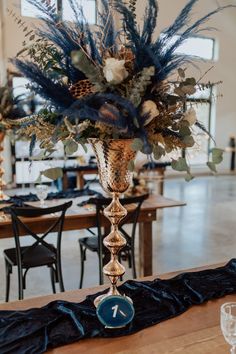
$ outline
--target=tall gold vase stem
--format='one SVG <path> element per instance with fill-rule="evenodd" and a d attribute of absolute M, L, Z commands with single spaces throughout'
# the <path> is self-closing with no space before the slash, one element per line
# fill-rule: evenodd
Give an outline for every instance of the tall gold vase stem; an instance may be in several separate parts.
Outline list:
<path fill-rule="evenodd" d="M 126 244 L 126 240 L 119 231 L 118 226 L 120 222 L 127 214 L 127 210 L 122 205 L 119 200 L 119 196 L 127 190 L 131 181 L 132 175 L 128 170 L 128 163 L 135 158 L 135 153 L 131 148 L 132 140 L 109 140 L 89 139 L 95 153 L 97 159 L 100 182 L 104 190 L 108 193 L 112 195 L 112 202 L 104 209 L 104 215 L 111 221 L 111 232 L 104 239 L 102 244 L 109 249 L 111 256 L 110 260 L 103 268 L 103 273 L 109 278 L 111 285 L 108 293 L 95 299 L 95 306 L 97 306 L 102 299 L 111 295 L 121 295 L 117 289 L 117 283 L 120 277 L 124 275 L 125 271 L 125 267 L 119 262 L 119 252 Z"/>
<path fill-rule="evenodd" d="M 118 255 L 120 251 L 126 244 L 126 240 L 121 234 L 118 229 L 119 222 L 127 215 L 127 211 L 121 204 L 119 200 L 119 193 L 113 193 L 113 198 L 111 203 L 104 211 L 104 215 L 110 220 L 111 224 L 111 231 L 109 235 L 105 237 L 103 241 L 104 245 L 108 248 L 111 254 L 111 259 L 109 263 L 104 266 L 103 271 L 105 275 L 109 277 L 111 284 L 111 288 L 108 294 L 115 295 L 119 294 L 116 287 L 119 279 L 125 272 L 124 266 L 120 263 L 118 259 Z"/>

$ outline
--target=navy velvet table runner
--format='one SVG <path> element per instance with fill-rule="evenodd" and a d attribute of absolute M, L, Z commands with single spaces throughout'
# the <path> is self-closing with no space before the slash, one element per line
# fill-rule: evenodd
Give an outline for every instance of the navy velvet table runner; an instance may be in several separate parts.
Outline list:
<path fill-rule="evenodd" d="M 43 353 L 48 349 L 62 345 L 68 344 L 84 338 L 103 337 L 113 337 L 131 334 L 162 321 L 176 316 L 184 312 L 194 305 L 199 305 L 211 299 L 215 299 L 230 294 L 236 293 L 236 259 L 232 259 L 228 264 L 223 267 L 203 271 L 183 273 L 173 278 L 166 280 L 156 279 L 152 281 L 139 281 L 131 280 L 124 283 L 119 290 L 132 298 L 135 310 L 135 316 L 132 322 L 127 327 L 119 329 L 105 329 L 97 318 L 93 300 L 98 294 L 88 296 L 82 303 L 72 303 L 60 300 L 52 302 L 41 308 L 31 309 L 23 311 L 0 311 L 0 354 L 24 354 Z"/>

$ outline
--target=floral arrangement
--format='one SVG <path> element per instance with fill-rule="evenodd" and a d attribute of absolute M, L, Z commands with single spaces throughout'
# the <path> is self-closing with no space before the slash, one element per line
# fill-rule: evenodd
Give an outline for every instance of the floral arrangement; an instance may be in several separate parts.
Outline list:
<path fill-rule="evenodd" d="M 13 62 L 20 72 L 31 81 L 31 89 L 46 99 L 45 108 L 37 114 L 20 120 L 21 132 L 32 139 L 31 148 L 36 140 L 40 140 L 43 148 L 50 153 L 58 141 L 63 141 L 67 152 L 72 155 L 77 149 L 79 143 L 84 146 L 88 138 L 114 139 L 123 138 L 133 138 L 133 149 L 148 154 L 153 154 L 155 160 L 177 150 L 193 147 L 195 143 L 195 126 L 207 133 L 203 125 L 198 121 L 194 108 L 186 110 L 187 99 L 197 90 L 214 85 L 211 83 L 203 84 L 195 78 L 186 76 L 186 65 L 190 64 L 195 58 L 175 53 L 176 49 L 187 39 L 207 29 L 204 25 L 210 17 L 229 6 L 219 7 L 190 25 L 191 12 L 198 0 L 189 0 L 172 24 L 157 37 L 155 33 L 159 9 L 157 0 L 147 0 L 141 27 L 138 26 L 136 16 L 136 0 L 102 0 L 99 7 L 97 25 L 90 27 L 84 18 L 82 8 L 78 7 L 75 0 L 69 0 L 75 18 L 75 22 L 63 22 L 57 12 L 55 7 L 45 0 L 27 0 L 42 13 L 42 26 L 36 29 L 29 29 L 12 11 L 10 12 L 26 34 L 23 48 Z M 177 170 L 187 172 L 186 179 L 190 181 L 192 177 L 186 157 L 180 157 L 176 160 L 172 158 L 172 167 Z M 208 166 L 215 172 L 215 165 L 222 161 L 222 150 L 213 147 Z M 114 20 L 118 15 L 121 19 L 119 30 L 115 25 Z"/>
<path fill-rule="evenodd" d="M 20 116 L 24 116 L 25 112 L 24 113 L 22 109 L 19 109 L 19 100 L 18 98 L 14 98 L 13 95 L 12 91 L 7 85 L 3 86 L 0 86 L 0 132 L 5 134 L 5 132 L 11 128 L 10 120 L 8 119 L 13 119 Z"/>

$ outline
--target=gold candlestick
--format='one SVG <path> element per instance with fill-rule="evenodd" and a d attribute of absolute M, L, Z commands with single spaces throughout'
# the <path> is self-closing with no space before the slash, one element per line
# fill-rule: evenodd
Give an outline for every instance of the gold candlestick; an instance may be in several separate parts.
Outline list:
<path fill-rule="evenodd" d="M 119 200 L 119 195 L 127 190 L 130 184 L 132 175 L 128 168 L 129 162 L 135 158 L 136 153 L 131 148 L 132 139 L 105 140 L 95 139 L 89 139 L 96 156 L 98 165 L 99 179 L 104 191 L 112 195 L 112 202 L 104 211 L 104 215 L 111 221 L 111 231 L 109 235 L 104 238 L 103 243 L 109 250 L 111 254 L 111 261 L 103 267 L 103 273 L 108 276 L 111 283 L 109 291 L 107 294 L 97 297 L 94 302 L 96 307 L 106 297 L 112 295 L 120 295 L 117 289 L 117 284 L 118 280 L 125 272 L 125 268 L 118 260 L 118 252 L 127 244 L 125 239 L 118 230 L 118 224 L 127 214 L 127 210 L 122 206 Z"/>
<path fill-rule="evenodd" d="M 3 140 L 4 142 L 5 133 L 2 131 L 0 131 L 0 201 L 6 200 L 10 198 L 9 197 L 3 193 L 3 188 L 6 184 L 3 178 L 5 171 L 2 166 L 4 159 L 2 153 L 4 151 Z"/>

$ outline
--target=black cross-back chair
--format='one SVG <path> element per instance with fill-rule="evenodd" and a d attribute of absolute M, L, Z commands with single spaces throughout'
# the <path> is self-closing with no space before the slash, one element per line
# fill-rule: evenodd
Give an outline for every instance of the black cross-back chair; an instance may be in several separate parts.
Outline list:
<path fill-rule="evenodd" d="M 65 214 L 68 208 L 72 205 L 72 201 L 60 205 L 47 208 L 23 207 L 13 207 L 7 208 L 12 220 L 12 224 L 15 242 L 15 248 L 7 249 L 3 251 L 5 260 L 6 272 L 6 294 L 5 301 L 8 302 L 10 289 L 10 275 L 12 272 L 12 267 L 17 265 L 18 273 L 18 286 L 19 300 L 23 299 L 23 291 L 26 287 L 26 275 L 29 269 L 42 266 L 48 266 L 50 270 L 51 281 L 53 293 L 56 293 L 55 282 L 59 282 L 60 291 L 64 291 L 64 288 L 61 265 L 61 240 Z M 50 225 L 46 231 L 42 234 L 37 234 L 33 231 L 33 227 L 27 225 L 31 218 L 44 216 L 50 214 L 57 218 L 49 221 Z M 20 229 L 23 230 L 24 234 L 31 236 L 35 241 L 29 246 L 21 246 L 20 235 Z M 46 242 L 46 237 L 53 232 L 57 232 L 56 248 L 53 244 Z M 42 225 L 44 221 L 42 218 Z"/>
<path fill-rule="evenodd" d="M 104 218 L 103 213 L 104 208 L 110 204 L 112 198 L 91 198 L 89 202 L 90 204 L 94 204 L 96 207 L 97 233 L 95 233 L 91 230 L 89 230 L 94 236 L 85 237 L 78 240 L 79 241 L 81 260 L 81 268 L 79 288 L 82 288 L 84 273 L 84 262 L 86 259 L 86 251 L 89 250 L 97 253 L 98 257 L 99 265 L 99 283 L 100 285 L 104 283 L 102 270 L 103 266 L 103 259 L 105 255 L 106 250 L 103 244 L 103 239 L 106 235 L 103 234 L 103 229 L 102 218 Z M 148 197 L 148 193 L 140 196 L 128 197 L 120 199 L 122 205 L 127 207 L 131 204 L 135 204 L 135 207 L 130 209 L 126 217 L 120 222 L 119 226 L 119 230 L 125 238 L 127 242 L 126 246 L 120 251 L 119 256 L 119 260 L 124 259 L 128 259 L 128 263 L 130 268 L 132 268 L 132 272 L 133 278 L 137 277 L 136 271 L 135 258 L 135 236 L 137 223 L 141 206 L 143 202 Z M 124 227 L 127 224 L 132 224 L 131 232 L 132 233 L 128 234 Z"/>

